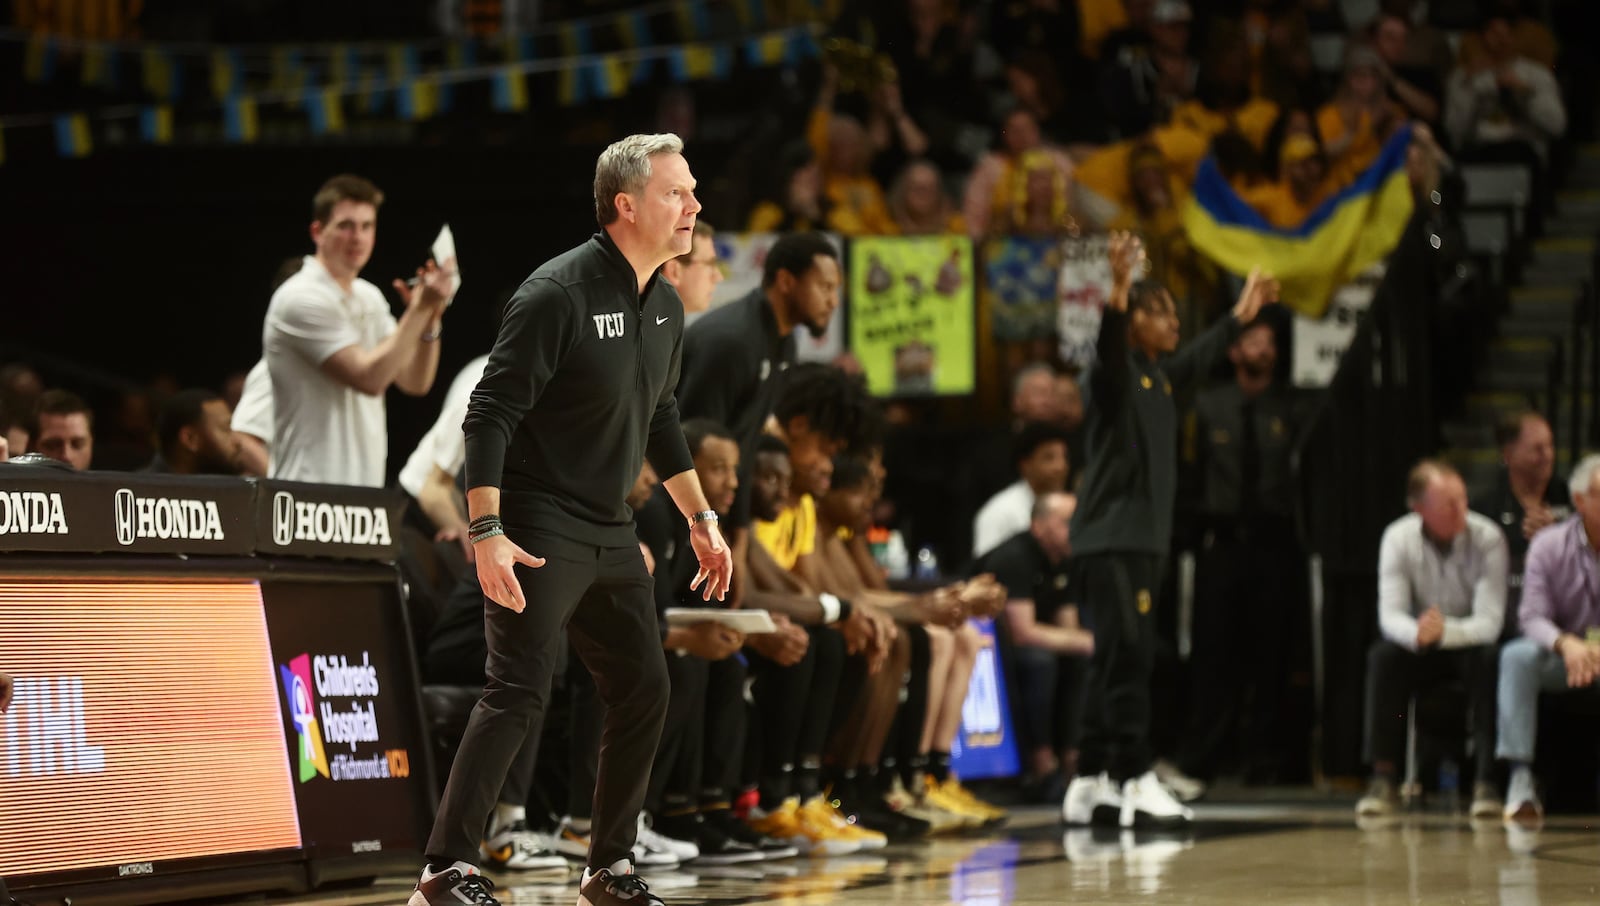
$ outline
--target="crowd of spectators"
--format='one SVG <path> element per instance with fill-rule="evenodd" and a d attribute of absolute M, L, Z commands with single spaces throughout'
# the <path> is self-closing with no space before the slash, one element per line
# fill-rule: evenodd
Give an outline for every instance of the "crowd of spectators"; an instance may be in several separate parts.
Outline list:
<path fill-rule="evenodd" d="M 638 864 L 855 852 L 897 838 L 1003 820 L 950 772 L 950 756 L 980 642 L 967 617 L 997 617 L 1019 689 L 1026 791 L 1053 800 L 1077 771 L 1087 659 L 1095 650 L 1069 532 L 1088 448 L 1080 378 L 1045 360 L 1026 363 L 1011 376 L 1010 423 L 974 432 L 960 495 L 937 503 L 945 519 L 971 526 L 971 547 L 917 588 L 889 587 L 882 535 L 920 501 L 894 496 L 894 423 L 845 367 L 789 364 L 797 326 L 821 333 L 838 308 L 843 264 L 819 231 L 863 235 L 1062 236 L 1105 228 L 1137 229 L 1171 290 L 1184 330 L 1217 319 L 1220 276 L 1188 246 L 1178 213 L 1202 157 L 1213 154 L 1238 193 L 1275 227 L 1291 228 L 1370 165 L 1396 128 L 1414 124 L 1413 176 L 1425 187 L 1449 155 L 1522 160 L 1541 171 L 1566 124 L 1551 34 L 1514 3 L 1496 3 L 1475 29 L 1447 37 L 1402 2 L 1386 2 L 1372 23 L 1344 23 L 1327 0 L 1247 0 L 1197 9 L 1182 0 L 1016 0 L 983 5 L 911 0 L 884 13 L 843 15 L 826 43 L 815 101 L 792 141 L 773 149 L 772 181 L 748 205 L 746 229 L 790 236 L 768 259 L 760 288 L 689 331 L 734 330 L 764 367 L 749 394 L 733 400 L 719 381 L 680 388 L 686 433 L 710 501 L 730 517 L 745 511 L 739 596 L 774 615 L 778 631 L 748 636 L 711 622 L 665 630 L 676 708 L 649 793 L 655 827 L 640 833 Z M 405 460 L 388 451 L 386 391 L 426 396 L 434 386 L 454 262 L 431 262 L 391 288 L 403 311 L 359 275 L 371 254 L 383 194 L 364 178 L 331 179 L 312 201 L 313 254 L 285 265 L 263 325 L 263 359 L 216 390 L 165 388 L 123 394 L 100 414 L 23 363 L 0 368 L 0 455 L 38 452 L 75 468 L 246 475 L 383 487 L 393 463 L 412 505 L 407 526 L 422 539 L 440 617 L 419 654 L 433 681 L 473 684 L 482 677 L 444 674 L 484 641 L 462 495 L 462 416 L 485 361 L 475 357 L 450 383 L 437 424 Z M 1473 515 L 1460 477 L 1439 461 L 1419 464 L 1405 493 L 1411 509 L 1383 538 L 1368 700 L 1368 754 L 1375 780 L 1359 811 L 1378 816 L 1396 809 L 1410 699 L 1442 678 L 1463 682 L 1471 705 L 1475 814 L 1537 819 L 1543 809 L 1532 770 L 1539 692 L 1593 687 L 1600 674 L 1600 621 L 1590 589 L 1600 536 L 1600 459 L 1584 459 L 1564 489 L 1554 483 L 1549 423 L 1529 412 L 1501 430 L 1505 479 Z M 1167 547 L 1196 555 L 1191 640 L 1163 631 L 1157 662 L 1187 661 L 1197 681 L 1178 694 L 1157 663 L 1155 772 L 1184 799 L 1230 771 L 1261 782 L 1304 779 L 1280 721 L 1296 711 L 1303 555 L 1294 542 L 1290 456 L 1304 410 L 1278 368 L 1279 324 L 1253 315 L 1226 339 L 1229 374 L 1198 375 L 1177 445 L 1180 517 Z M 553 834 L 534 834 L 526 776 L 511 779 L 486 839 L 485 857 L 509 867 L 547 868 L 554 852 L 582 855 L 588 833 L 586 788 L 575 782 Z M 688 603 L 692 556 L 647 465 L 631 501 L 662 609 Z M 709 225 L 700 224 L 690 252 L 663 268 L 691 312 L 705 311 L 723 274 Z M 1310 32 L 1350 25 L 1337 78 L 1323 79 L 1313 62 Z M 592 728 L 572 727 L 574 765 L 594 757 Z"/>

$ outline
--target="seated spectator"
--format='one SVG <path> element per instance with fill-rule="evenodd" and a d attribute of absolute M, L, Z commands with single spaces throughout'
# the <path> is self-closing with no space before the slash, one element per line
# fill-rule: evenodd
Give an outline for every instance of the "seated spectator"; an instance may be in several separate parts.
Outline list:
<path fill-rule="evenodd" d="M 1483 41 L 1484 57 L 1461 63 L 1449 80 L 1444 118 L 1445 127 L 1458 152 L 1468 152 L 1480 146 L 1518 144 L 1530 147 L 1541 161 L 1547 157 L 1549 142 L 1566 132 L 1567 116 L 1560 88 L 1550 67 L 1518 52 L 1511 22 L 1503 14 L 1487 17 L 1479 33 Z"/>
<path fill-rule="evenodd" d="M 772 189 L 752 210 L 746 226 L 747 232 L 809 232 L 824 228 L 829 222 L 829 204 L 822 191 L 822 170 L 809 144 L 803 141 L 796 141 L 784 146 L 778 157 L 777 176 Z"/>
<path fill-rule="evenodd" d="M 1475 509 L 1500 526 L 1508 544 L 1508 575 L 1509 587 L 1505 639 L 1515 636 L 1517 627 L 1517 606 L 1520 601 L 1525 561 L 1530 542 L 1537 533 L 1571 515 L 1571 491 L 1561 483 L 1552 481 L 1555 459 L 1552 430 L 1547 420 L 1537 412 L 1524 411 L 1509 415 L 1496 428 L 1496 440 L 1504 465 L 1492 487 L 1474 495 Z"/>
<path fill-rule="evenodd" d="M 678 292 L 683 305 L 687 320 L 709 310 L 716 287 L 726 276 L 726 266 L 718 256 L 714 240 L 714 228 L 703 220 L 696 220 L 690 251 L 663 264 L 662 273 Z"/>
<path fill-rule="evenodd" d="M 1001 148 L 985 155 L 976 165 L 967 185 L 963 211 L 969 235 L 976 239 L 994 235 L 1008 235 L 1025 224 L 1039 219 L 1052 233 L 1057 225 L 1064 226 L 1070 219 L 1073 165 L 1064 153 L 1045 144 L 1036 117 L 1026 109 L 1018 108 L 1007 113 L 1002 123 Z"/>
<path fill-rule="evenodd" d="M 1371 41 L 1379 61 L 1379 72 L 1385 83 L 1390 99 L 1401 107 L 1406 117 L 1436 124 L 1439 120 L 1444 95 L 1443 81 L 1438 71 L 1428 65 L 1414 62 L 1410 54 L 1410 24 L 1405 16 L 1385 11 L 1371 25 Z"/>
<path fill-rule="evenodd" d="M 1102 105 L 1113 124 L 1118 138 L 1134 138 L 1167 121 L 1178 106 L 1193 98 L 1198 78 L 1199 65 L 1189 52 L 1190 26 L 1193 16 L 1189 4 L 1180 0 L 1163 0 L 1154 4 L 1146 42 L 1124 44 L 1114 54 L 1104 57 L 1099 82 Z"/>
<path fill-rule="evenodd" d="M 1583 458 L 1572 472 L 1569 489 L 1576 514 L 1539 533 L 1528 546 L 1519 616 L 1522 637 L 1507 643 L 1500 655 L 1498 757 L 1510 764 L 1511 774 L 1503 817 L 1516 822 L 1537 823 L 1544 815 L 1533 772 L 1540 692 L 1579 690 L 1590 697 L 1597 691 L 1596 680 L 1600 675 L 1600 600 L 1594 591 L 1600 587 L 1597 553 L 1600 549 L 1600 455 Z"/>
<path fill-rule="evenodd" d="M 839 73 L 829 64 L 824 64 L 823 79 L 807 128 L 807 140 L 821 165 L 822 193 L 829 203 L 827 228 L 848 236 L 893 234 L 894 229 L 882 188 L 871 172 L 873 150 L 865 126 L 855 117 L 834 111 L 834 103 L 838 89 Z"/>
<path fill-rule="evenodd" d="M 1337 185 L 1347 184 L 1374 162 L 1392 131 L 1404 122 L 1406 112 L 1388 96 L 1385 80 L 1383 60 L 1372 47 L 1357 44 L 1347 51 L 1343 75 L 1335 96 L 1318 111 L 1316 124 L 1327 160 L 1327 167 Z"/>
<path fill-rule="evenodd" d="M 1068 427 L 1060 406 L 1068 393 L 1056 386 L 1056 370 L 1047 362 L 1030 362 L 1020 368 L 1011 380 L 1011 423 L 1003 429 L 990 429 L 975 443 L 971 463 L 971 507 L 974 511 L 998 491 L 1016 481 L 1016 438 L 1028 424 L 1061 422 L 1063 427 Z M 1083 424 L 1083 394 L 1077 394 L 1077 424 Z M 1069 449 L 1068 459 L 1077 459 Z M 1071 380 L 1077 390 L 1077 379 Z"/>
<path fill-rule="evenodd" d="M 49 390 L 39 394 L 32 426 L 29 450 L 68 464 L 76 471 L 85 471 L 91 468 L 94 447 L 93 412 L 81 398 L 69 391 L 61 390 Z"/>
<path fill-rule="evenodd" d="M 963 132 L 982 120 L 987 100 L 977 73 L 977 23 L 971 20 L 976 10 L 962 9 L 941 0 L 908 0 L 904 3 L 863 5 L 874 8 L 875 42 L 886 56 L 902 92 L 905 108 L 928 136 L 935 149 L 948 151 L 953 156 L 963 149 Z"/>
<path fill-rule="evenodd" d="M 1443 85 L 1455 63 L 1456 54 L 1446 33 L 1428 21 L 1426 4 L 1411 0 L 1380 0 L 1382 16 L 1396 18 L 1406 25 L 1404 58 L 1406 66 L 1427 71 L 1436 85 Z"/>
<path fill-rule="evenodd" d="M 1263 216 L 1270 225 L 1281 230 L 1294 230 L 1301 226 L 1315 209 L 1331 194 L 1322 150 L 1313 138 L 1295 134 L 1284 141 L 1280 154 L 1277 181 L 1242 191 L 1241 197 Z"/>
<path fill-rule="evenodd" d="M 1005 613 L 1006 628 L 1011 642 L 1022 726 L 1019 733 L 1026 758 L 1024 787 L 1036 790 L 1039 801 L 1059 801 L 1076 770 L 1076 754 L 1089 654 L 1093 651 L 1093 635 L 1080 625 L 1076 588 L 1071 581 L 1069 523 L 1076 501 L 1070 494 L 1050 492 L 1037 497 L 1029 530 L 1015 535 L 979 561 L 978 569 L 992 573 L 1008 592 Z"/>
<path fill-rule="evenodd" d="M 995 495 L 979 510 L 974 520 L 973 558 L 980 558 L 1013 536 L 1029 529 L 1036 496 L 1050 492 L 1065 492 L 1069 467 L 1068 438 L 1065 430 L 1055 423 L 1031 423 L 1017 435 L 1013 457 L 1020 475 L 1018 480 Z"/>
<path fill-rule="evenodd" d="M 865 90 L 868 100 L 865 123 L 872 154 L 871 175 L 881 185 L 890 184 L 909 162 L 922 158 L 930 152 L 931 146 L 928 138 L 905 108 L 898 79 L 886 74 L 877 84 Z"/>
<path fill-rule="evenodd" d="M 158 427 L 159 451 L 143 471 L 157 473 L 184 474 L 239 475 L 242 465 L 242 452 L 230 424 L 232 415 L 221 395 L 205 388 L 180 391 L 165 402 Z"/>
<path fill-rule="evenodd" d="M 965 226 L 960 214 L 944 188 L 939 170 L 932 164 L 924 160 L 916 160 L 907 165 L 897 178 L 890 191 L 888 204 L 899 234 L 909 236 L 950 234 L 961 235 L 965 233 Z"/>
<path fill-rule="evenodd" d="M 1511 43 L 1519 55 L 1552 69 L 1557 64 L 1560 50 L 1559 44 L 1550 28 L 1530 9 L 1531 5 L 1523 0 L 1486 0 L 1479 5 L 1487 9 L 1492 17 L 1505 19 L 1509 27 Z M 1468 32 L 1461 35 L 1458 57 L 1462 65 L 1472 67 L 1482 65 L 1492 55 L 1485 37 L 1479 33 Z"/>
<path fill-rule="evenodd" d="M 1392 815 L 1398 804 L 1397 774 L 1405 757 L 1407 722 L 1413 696 L 1449 677 L 1463 682 L 1467 688 L 1476 766 L 1471 812 L 1474 817 L 1497 815 L 1501 807 L 1493 778 L 1494 762 L 1491 744 L 1495 735 L 1496 642 L 1502 629 L 1506 584 L 1506 542 L 1495 523 L 1467 509 L 1466 489 L 1459 474 L 1447 464 L 1426 459 L 1410 471 L 1406 495 L 1413 512 L 1393 522 L 1383 534 L 1379 557 L 1379 621 L 1382 637 L 1370 648 L 1367 681 L 1367 758 L 1373 769 L 1372 787 L 1356 808 L 1359 816 Z"/>
<path fill-rule="evenodd" d="M 1067 142 L 1073 130 L 1067 118 L 1072 114 L 1059 70 L 1051 53 L 1040 50 L 1026 50 L 1007 61 L 1004 73 L 1008 102 L 1032 113 L 1040 126 L 1041 133 L 1049 143 L 1060 145 Z"/>

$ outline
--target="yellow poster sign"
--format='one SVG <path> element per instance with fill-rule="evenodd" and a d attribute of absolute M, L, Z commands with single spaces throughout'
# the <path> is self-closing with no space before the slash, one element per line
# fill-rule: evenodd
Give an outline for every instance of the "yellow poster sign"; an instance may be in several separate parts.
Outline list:
<path fill-rule="evenodd" d="M 975 298 L 973 250 L 969 239 L 962 236 L 859 238 L 850 243 L 849 345 L 866 373 L 870 391 L 877 396 L 962 395 L 974 392 Z"/>

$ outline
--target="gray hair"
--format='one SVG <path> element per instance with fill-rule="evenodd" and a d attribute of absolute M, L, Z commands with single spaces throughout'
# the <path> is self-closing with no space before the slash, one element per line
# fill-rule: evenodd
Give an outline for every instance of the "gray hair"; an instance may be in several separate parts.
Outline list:
<path fill-rule="evenodd" d="M 594 200 L 598 225 L 605 226 L 616 221 L 620 215 L 614 201 L 618 193 L 637 194 L 643 190 L 652 173 L 651 158 L 657 155 L 682 153 L 683 142 L 677 135 L 670 133 L 658 134 L 633 134 L 613 143 L 602 152 L 597 161 L 594 180 Z"/>
<path fill-rule="evenodd" d="M 1581 459 L 1572 471 L 1569 485 L 1571 494 L 1575 497 L 1580 494 L 1586 494 L 1591 490 L 1596 472 L 1600 470 L 1600 454 L 1591 454 Z"/>
<path fill-rule="evenodd" d="M 1033 362 L 1021 368 L 1014 377 L 1012 384 L 1012 396 L 1014 400 L 1027 382 L 1034 377 L 1041 374 L 1046 375 L 1053 379 L 1057 371 L 1047 362 Z"/>

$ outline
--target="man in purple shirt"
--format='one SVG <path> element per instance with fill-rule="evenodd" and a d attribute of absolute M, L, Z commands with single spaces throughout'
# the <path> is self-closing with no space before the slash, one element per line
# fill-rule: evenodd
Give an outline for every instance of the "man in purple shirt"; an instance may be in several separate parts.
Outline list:
<path fill-rule="evenodd" d="M 1543 815 L 1531 768 L 1537 732 L 1538 699 L 1541 692 L 1584 689 L 1589 695 L 1600 691 L 1595 682 L 1600 675 L 1600 529 L 1600 454 L 1581 459 L 1571 476 L 1570 489 L 1577 514 L 1543 530 L 1533 538 L 1528 551 L 1519 616 L 1522 637 L 1511 642 L 1502 650 L 1498 694 L 1498 757 L 1510 763 L 1512 772 L 1505 808 L 1506 820 L 1536 823 Z"/>

